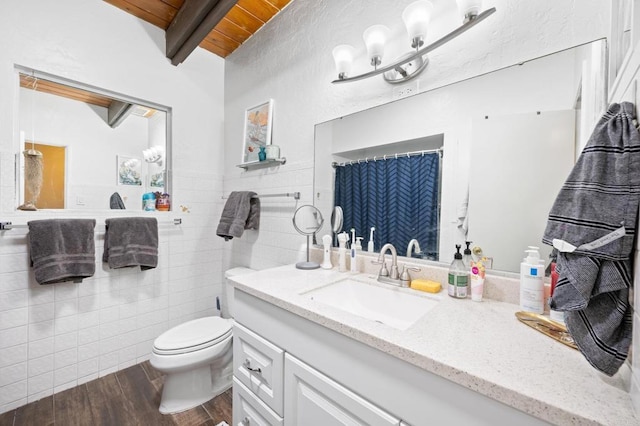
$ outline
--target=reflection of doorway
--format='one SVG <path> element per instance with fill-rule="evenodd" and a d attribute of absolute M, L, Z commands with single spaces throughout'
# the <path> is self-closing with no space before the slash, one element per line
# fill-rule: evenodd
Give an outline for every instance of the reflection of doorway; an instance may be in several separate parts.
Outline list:
<path fill-rule="evenodd" d="M 66 146 L 55 146 L 36 143 L 32 146 L 43 154 L 43 182 L 41 191 L 35 206 L 39 209 L 61 209 L 65 208 L 65 186 Z M 25 199 L 28 200 L 32 199 L 25 184 Z M 25 145 L 31 148 L 31 141 L 25 141 Z"/>

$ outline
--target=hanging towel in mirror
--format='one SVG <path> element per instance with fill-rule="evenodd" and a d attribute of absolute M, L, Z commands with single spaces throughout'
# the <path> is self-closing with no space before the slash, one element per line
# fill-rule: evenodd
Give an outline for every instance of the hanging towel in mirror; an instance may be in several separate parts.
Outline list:
<path fill-rule="evenodd" d="M 156 218 L 130 217 L 105 219 L 106 226 L 103 261 L 108 263 L 111 269 L 140 266 L 142 270 L 156 268 L 158 261 L 158 227 Z"/>
<path fill-rule="evenodd" d="M 611 105 L 599 121 L 574 167 L 552 206 L 542 242 L 555 246 L 559 252 L 557 266 L 559 280 L 551 301 L 551 307 L 564 312 L 568 330 L 585 357 L 594 367 L 609 375 L 614 375 L 627 357 L 631 339 L 632 308 L 629 303 L 629 289 L 631 285 L 631 261 L 640 196 L 640 134 L 634 125 L 634 106 L 629 102 Z"/>
<path fill-rule="evenodd" d="M 93 276 L 95 272 L 95 246 L 94 237 L 95 219 L 50 219 L 48 220 L 34 220 L 27 223 L 29 229 L 28 238 L 30 257 L 36 281 L 40 284 L 49 284 L 67 281 L 81 282 L 85 278 Z"/>
<path fill-rule="evenodd" d="M 110 209 L 126 209 L 126 207 L 121 197 L 118 192 L 115 192 L 111 195 L 110 200 Z"/>
<path fill-rule="evenodd" d="M 241 237 L 245 229 L 259 229 L 260 213 L 260 198 L 254 197 L 257 193 L 249 191 L 233 191 L 229 196 L 222 212 L 219 224 L 217 228 L 216 234 L 227 241 L 235 237 Z"/>

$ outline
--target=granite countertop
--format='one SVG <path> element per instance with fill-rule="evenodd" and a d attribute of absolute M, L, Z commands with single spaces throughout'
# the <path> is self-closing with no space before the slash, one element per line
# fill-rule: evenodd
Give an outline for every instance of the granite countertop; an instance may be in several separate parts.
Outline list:
<path fill-rule="evenodd" d="M 621 374 L 610 378 L 592 368 L 579 352 L 555 341 L 518 321 L 514 315 L 519 309 L 519 305 L 488 299 L 479 302 L 449 297 L 444 289 L 436 295 L 408 289 L 394 289 L 440 300 L 437 306 L 404 331 L 371 321 L 310 299 L 303 293 L 345 278 L 370 280 L 376 278 L 370 274 L 352 274 L 320 269 L 305 271 L 288 265 L 232 278 L 238 289 L 295 314 L 433 373 L 513 407 L 554 424 L 634 425 L 640 422 L 634 415 L 630 397 Z"/>

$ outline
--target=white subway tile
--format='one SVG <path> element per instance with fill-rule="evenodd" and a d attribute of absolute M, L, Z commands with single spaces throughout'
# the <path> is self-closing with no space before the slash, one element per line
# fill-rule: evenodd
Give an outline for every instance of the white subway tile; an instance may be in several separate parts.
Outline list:
<path fill-rule="evenodd" d="M 26 361 L 3 368 L 0 368 L 0 388 L 16 382 L 23 381 L 27 379 L 27 365 Z"/>
<path fill-rule="evenodd" d="M 102 340 L 108 339 L 118 335 L 118 331 L 119 327 L 118 321 L 114 321 L 114 322 L 102 324 L 101 323 L 99 327 L 100 331 L 99 333 L 101 341 Z"/>
<path fill-rule="evenodd" d="M 96 326 L 88 328 L 82 329 L 78 331 L 78 345 L 82 346 L 92 342 L 96 342 L 99 340 L 100 336 L 99 326 Z"/>
<path fill-rule="evenodd" d="M 45 286 L 29 287 L 29 305 L 36 305 L 46 303 L 50 303 L 54 302 L 55 295 L 54 290 L 54 286 L 50 285 Z"/>
<path fill-rule="evenodd" d="M 0 368 L 15 364 L 24 360 L 27 359 L 27 344 L 21 344 L 0 350 Z"/>
<path fill-rule="evenodd" d="M 79 323 L 78 315 L 71 315 L 63 317 L 56 318 L 54 322 L 55 326 L 55 335 L 70 333 L 78 330 L 78 321 Z"/>
<path fill-rule="evenodd" d="M 78 375 L 80 378 L 88 376 L 92 374 L 97 374 L 99 370 L 99 360 L 96 356 L 96 358 L 92 358 L 78 363 Z M 80 381 L 80 379 L 77 380 Z"/>
<path fill-rule="evenodd" d="M 54 317 L 54 303 L 43 303 L 45 304 L 31 305 L 29 307 L 29 323 L 38 323 L 43 321 L 52 320 Z"/>
<path fill-rule="evenodd" d="M 143 359 L 147 359 L 149 358 L 153 348 L 153 339 L 149 340 L 143 341 L 136 345 L 136 351 L 138 359 L 143 358 Z"/>
<path fill-rule="evenodd" d="M 119 361 L 118 368 L 123 369 L 133 365 L 136 363 L 136 344 L 131 346 L 125 347 L 119 350 Z"/>
<path fill-rule="evenodd" d="M 99 361 L 100 375 L 101 377 L 107 374 L 107 371 L 117 367 L 118 362 L 119 358 L 118 350 L 108 353 L 103 354 L 99 357 Z"/>
<path fill-rule="evenodd" d="M 50 388 L 38 393 L 30 394 L 28 396 L 28 401 L 29 403 L 37 401 L 41 399 L 49 396 L 53 394 L 53 388 Z"/>
<path fill-rule="evenodd" d="M 0 330 L 0 349 L 13 346 L 19 345 L 27 342 L 27 326 L 20 326 L 4 330 Z"/>
<path fill-rule="evenodd" d="M 27 398 L 23 398 L 16 401 L 14 401 L 8 404 L 0 405 L 0 413 L 3 413 L 8 412 L 27 404 L 29 402 Z"/>
<path fill-rule="evenodd" d="M 78 385 L 87 383 L 94 380 L 99 378 L 99 374 L 98 373 L 94 373 L 86 376 L 80 377 L 79 377 L 77 381 Z"/>
<path fill-rule="evenodd" d="M 136 316 L 137 314 L 137 302 L 132 302 L 134 303 L 129 303 L 123 304 L 119 306 L 119 318 L 122 319 L 131 318 Z"/>
<path fill-rule="evenodd" d="M 54 321 L 50 320 L 51 321 L 45 321 L 33 323 L 29 324 L 28 329 L 28 333 L 29 341 L 40 340 L 54 335 Z"/>
<path fill-rule="evenodd" d="M 6 273 L 0 274 L 0 282 L 2 282 L 2 286 L 0 286 L 0 293 L 8 292 L 18 290 L 27 290 L 29 286 L 29 279 L 28 275 L 22 271 L 17 272 Z"/>
<path fill-rule="evenodd" d="M 78 363 L 78 348 L 74 347 L 63 351 L 56 352 L 54 356 L 55 364 L 55 369 L 57 370 L 70 365 Z"/>
<path fill-rule="evenodd" d="M 73 380 L 66 383 L 61 384 L 54 387 L 54 393 L 58 393 L 69 389 L 75 387 L 79 384 L 77 380 Z"/>
<path fill-rule="evenodd" d="M 78 287 L 80 284 L 72 282 L 65 282 L 63 283 L 59 283 L 54 286 L 55 291 L 54 292 L 55 296 L 54 297 L 55 301 L 59 301 L 64 300 L 73 299 L 78 297 Z"/>
<path fill-rule="evenodd" d="M 77 364 L 74 364 L 55 370 L 54 375 L 54 387 L 59 387 L 72 381 L 76 381 L 78 376 L 77 373 Z M 59 390 L 55 388 L 54 392 L 58 392 Z"/>
<path fill-rule="evenodd" d="M 50 372 L 38 376 L 30 377 L 28 380 L 28 391 L 29 395 L 37 393 L 42 392 L 48 389 L 53 389 L 53 381 L 54 373 Z"/>
<path fill-rule="evenodd" d="M 28 303 L 28 290 L 22 289 L 24 290 L 17 290 L 0 293 L 0 311 L 12 310 L 17 308 L 26 307 Z"/>
<path fill-rule="evenodd" d="M 117 307 L 105 308 L 107 309 L 102 309 L 98 312 L 100 312 L 99 316 L 100 324 L 115 322 L 119 319 L 119 307 L 115 306 Z"/>
<path fill-rule="evenodd" d="M 20 400 L 27 397 L 27 381 L 23 380 L 0 388 L 0 405 L 5 405 L 10 403 L 14 401 Z"/>
<path fill-rule="evenodd" d="M 75 299 L 71 299 L 56 301 L 54 305 L 54 317 L 57 318 L 77 314 L 78 312 L 78 300 L 76 297 Z"/>
<path fill-rule="evenodd" d="M 27 271 L 29 268 L 29 259 L 28 254 L 26 252 L 20 253 L 6 254 L 0 255 L 0 274 L 23 271 Z"/>
<path fill-rule="evenodd" d="M 54 337 L 55 341 L 54 345 L 55 349 L 55 352 L 58 352 L 75 347 L 77 346 L 78 340 L 78 336 L 77 332 L 72 332 L 65 334 L 57 335 Z"/>
<path fill-rule="evenodd" d="M 78 313 L 99 312 L 99 296 L 96 294 L 93 295 L 85 296 L 78 298 Z"/>
<path fill-rule="evenodd" d="M 0 330 L 10 328 L 27 325 L 28 321 L 28 307 L 22 307 L 22 308 L 7 310 L 0 312 Z"/>
<path fill-rule="evenodd" d="M 42 357 L 54 353 L 54 337 L 34 341 L 30 341 L 28 347 L 28 356 L 30 360 L 33 359 Z"/>
<path fill-rule="evenodd" d="M 33 359 L 28 360 L 28 377 L 30 378 L 35 376 L 39 376 L 46 373 L 53 372 L 54 370 L 54 356 L 51 354 L 39 358 Z"/>
<path fill-rule="evenodd" d="M 82 313 L 78 315 L 79 329 L 80 330 L 92 327 L 99 325 L 99 317 L 100 319 L 99 311 L 93 311 L 89 312 Z"/>
<path fill-rule="evenodd" d="M 100 353 L 99 348 L 100 350 L 99 342 L 95 342 L 88 344 L 84 345 L 80 345 L 77 350 L 78 352 L 78 362 L 82 362 L 92 358 L 97 358 Z"/>

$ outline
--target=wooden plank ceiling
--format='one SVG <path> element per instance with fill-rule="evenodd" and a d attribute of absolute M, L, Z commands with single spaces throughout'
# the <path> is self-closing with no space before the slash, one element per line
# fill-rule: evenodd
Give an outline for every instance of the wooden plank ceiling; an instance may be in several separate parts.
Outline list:
<path fill-rule="evenodd" d="M 293 0 L 239 0 L 217 25 L 213 28 L 199 45 L 201 47 L 223 58 L 229 55 Z M 186 0 L 103 0 L 141 19 L 159 27 L 166 31 L 180 8 Z"/>

